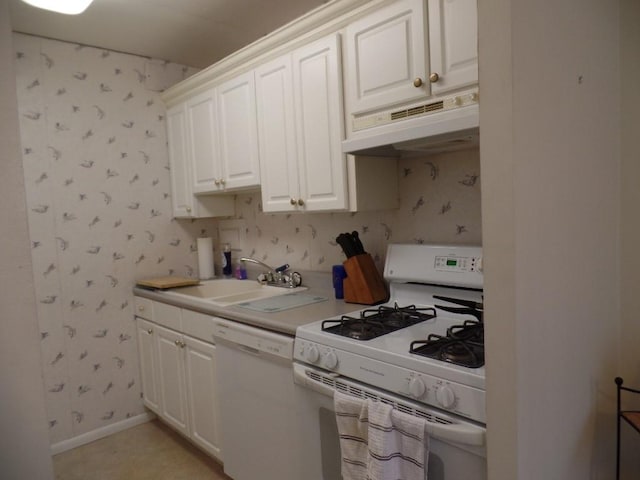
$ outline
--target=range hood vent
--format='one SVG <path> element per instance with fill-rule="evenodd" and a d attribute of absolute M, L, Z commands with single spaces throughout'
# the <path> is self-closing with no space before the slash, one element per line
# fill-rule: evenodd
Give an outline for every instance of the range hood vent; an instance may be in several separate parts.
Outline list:
<path fill-rule="evenodd" d="M 477 102 L 477 93 L 449 98 L 425 104 L 371 115 L 353 119 L 353 131 L 349 139 L 342 142 L 343 152 L 356 155 L 395 157 L 401 156 L 403 152 L 412 152 L 433 153 L 471 148 L 479 144 L 479 108 Z"/>
<path fill-rule="evenodd" d="M 444 101 L 438 101 L 436 102 L 430 103 L 406 109 L 396 111 L 389 113 L 392 121 L 403 119 L 436 111 L 443 110 L 444 106 Z"/>

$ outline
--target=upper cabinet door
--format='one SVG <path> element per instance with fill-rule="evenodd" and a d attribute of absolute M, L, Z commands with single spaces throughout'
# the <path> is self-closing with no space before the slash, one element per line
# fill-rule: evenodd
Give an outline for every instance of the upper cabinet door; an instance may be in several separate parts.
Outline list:
<path fill-rule="evenodd" d="M 221 176 L 217 137 L 216 103 L 215 90 L 211 89 L 190 99 L 186 104 L 187 120 L 188 144 L 189 156 L 191 160 L 194 193 L 207 193 L 217 191 Z"/>
<path fill-rule="evenodd" d="M 436 80 L 431 86 L 433 94 L 438 94 L 478 83 L 477 19 L 477 0 L 429 0 L 429 40 L 431 48 L 430 64 L 432 80 Z"/>
<path fill-rule="evenodd" d="M 186 115 L 185 104 L 180 104 L 167 110 L 167 134 L 169 153 L 169 158 L 171 177 L 173 217 L 189 217 L 193 216 L 194 199 L 192 191 L 193 186 L 192 181 L 190 161 L 188 161 Z"/>
<path fill-rule="evenodd" d="M 252 71 L 234 78 L 221 85 L 217 89 L 219 141 L 223 176 L 221 182 L 224 189 L 232 189 L 259 186 L 260 180 L 255 88 L 254 73 Z"/>
<path fill-rule="evenodd" d="M 257 112 L 263 212 L 277 212 L 294 210 L 299 197 L 298 174 L 296 147 L 296 129 L 294 118 L 293 81 L 291 56 L 289 54 L 259 67 L 255 72 L 257 101 Z"/>
<path fill-rule="evenodd" d="M 430 93 L 427 68 L 427 49 L 425 33 L 426 18 L 423 0 L 400 0 L 352 23 L 346 28 L 347 108 L 350 114 L 358 114 L 371 110 L 428 97 Z"/>
<path fill-rule="evenodd" d="M 294 94 L 297 131 L 297 147 L 300 189 L 299 205 L 308 211 L 317 210 L 338 210 L 347 208 L 346 156 L 342 152 L 341 143 L 344 137 L 344 119 L 342 105 L 340 42 L 340 36 L 335 34 L 293 52 Z"/>

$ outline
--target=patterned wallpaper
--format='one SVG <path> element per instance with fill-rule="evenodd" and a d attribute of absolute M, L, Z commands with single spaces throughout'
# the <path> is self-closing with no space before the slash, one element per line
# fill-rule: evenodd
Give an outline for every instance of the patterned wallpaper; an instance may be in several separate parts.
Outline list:
<path fill-rule="evenodd" d="M 185 78 L 195 70 L 138 57 L 15 33 L 14 43 L 24 167 L 47 408 L 52 444 L 143 412 L 141 400 L 131 289 L 136 278 L 173 272 L 184 275 L 194 274 L 196 236 L 216 234 L 214 222 L 179 222 L 171 220 L 170 189 L 163 103 L 154 88 Z"/>
<path fill-rule="evenodd" d="M 332 265 L 342 263 L 345 258 L 335 240 L 339 233 L 357 230 L 366 249 L 374 258 L 378 267 L 382 270 L 388 243 L 430 243 L 481 244 L 480 180 L 479 150 L 472 149 L 414 158 L 403 158 L 398 163 L 398 181 L 400 204 L 398 209 L 374 212 L 297 214 L 266 214 L 261 211 L 260 193 L 238 196 L 236 202 L 237 217 L 245 220 L 246 226 L 244 250 L 233 254 L 253 256 L 275 267 L 288 262 L 292 268 L 319 271 L 330 271 Z M 389 178 L 390 183 L 397 178 Z"/>

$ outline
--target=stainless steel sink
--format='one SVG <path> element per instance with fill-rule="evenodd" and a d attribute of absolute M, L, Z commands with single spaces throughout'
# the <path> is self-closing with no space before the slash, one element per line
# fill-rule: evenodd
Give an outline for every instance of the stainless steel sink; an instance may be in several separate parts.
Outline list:
<path fill-rule="evenodd" d="M 291 293 L 292 289 L 265 285 L 259 283 L 251 280 L 221 279 L 215 279 L 201 282 L 201 284 L 194 286 L 177 288 L 164 292 L 168 295 L 188 298 L 192 300 L 197 300 L 213 304 L 217 306 L 227 306 L 242 302 L 246 302 L 269 297 Z M 301 291 L 306 290 L 306 287 L 296 287 L 294 291 Z"/>

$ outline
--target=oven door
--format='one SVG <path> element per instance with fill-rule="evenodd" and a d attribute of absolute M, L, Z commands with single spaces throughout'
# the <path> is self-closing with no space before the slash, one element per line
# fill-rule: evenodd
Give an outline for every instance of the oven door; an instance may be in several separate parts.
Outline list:
<path fill-rule="evenodd" d="M 477 480 L 486 480 L 486 428 L 481 425 L 444 413 L 409 400 L 304 364 L 294 363 L 294 376 L 301 440 L 301 458 L 306 480 L 338 480 L 342 478 L 340 473 L 341 455 L 333 404 L 333 392 L 337 390 L 361 398 L 369 398 L 391 404 L 402 411 L 428 419 L 427 430 L 430 438 L 429 447 L 428 480 L 459 480 L 465 478 Z"/>

